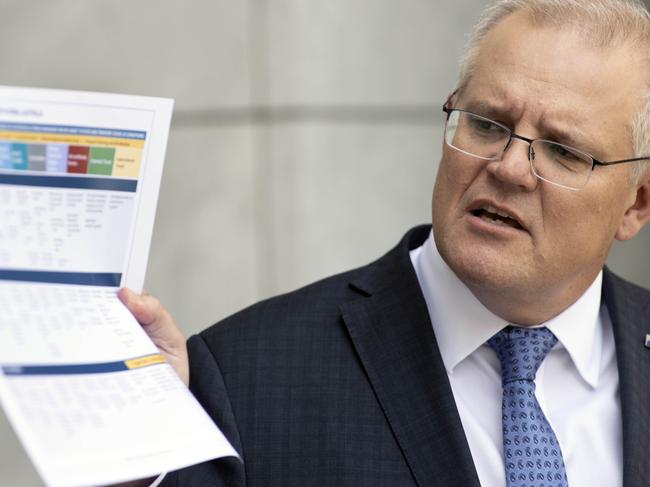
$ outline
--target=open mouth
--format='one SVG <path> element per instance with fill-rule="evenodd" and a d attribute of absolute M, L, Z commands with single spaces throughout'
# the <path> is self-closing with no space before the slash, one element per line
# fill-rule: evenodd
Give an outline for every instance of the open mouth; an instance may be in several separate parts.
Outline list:
<path fill-rule="evenodd" d="M 473 215 L 486 221 L 493 224 L 508 226 L 517 229 L 523 230 L 522 225 L 513 217 L 502 211 L 490 206 L 484 206 L 471 211 Z"/>

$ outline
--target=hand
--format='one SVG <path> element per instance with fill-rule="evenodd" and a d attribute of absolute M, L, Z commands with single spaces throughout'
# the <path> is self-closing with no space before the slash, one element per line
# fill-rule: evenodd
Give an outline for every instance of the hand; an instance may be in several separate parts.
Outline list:
<path fill-rule="evenodd" d="M 185 384 L 189 386 L 189 367 L 188 356 L 185 338 L 177 326 L 173 318 L 160 302 L 155 297 L 148 295 L 146 291 L 139 295 L 126 288 L 121 288 L 118 294 L 119 298 L 131 312 L 157 347 Z"/>

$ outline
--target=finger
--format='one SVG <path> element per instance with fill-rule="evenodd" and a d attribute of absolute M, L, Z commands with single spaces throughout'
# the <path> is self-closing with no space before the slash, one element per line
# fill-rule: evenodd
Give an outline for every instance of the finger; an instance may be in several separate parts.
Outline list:
<path fill-rule="evenodd" d="M 139 322 L 144 326 L 148 326 L 155 325 L 162 317 L 163 309 L 158 300 L 152 296 L 146 295 L 139 295 L 127 288 L 123 288 L 118 291 L 118 296 Z"/>
<path fill-rule="evenodd" d="M 167 350 L 173 350 L 177 348 L 184 349 L 185 339 L 175 323 L 175 321 L 158 299 L 152 296 L 145 296 L 139 295 L 124 287 L 118 292 L 118 296 L 151 338 L 161 347 Z"/>

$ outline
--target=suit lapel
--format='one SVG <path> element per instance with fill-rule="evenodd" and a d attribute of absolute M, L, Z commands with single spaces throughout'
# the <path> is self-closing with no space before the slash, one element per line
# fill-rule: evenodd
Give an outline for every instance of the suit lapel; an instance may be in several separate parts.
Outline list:
<path fill-rule="evenodd" d="M 650 404 L 650 350 L 644 346 L 644 336 L 650 332 L 650 300 L 648 292 L 624 281 L 605 269 L 603 285 L 603 294 L 612 322 L 614 334 L 619 375 L 623 428 L 624 487 L 644 487 L 650 485 L 650 464 L 648 460 L 650 452 L 650 415 L 648 411 Z"/>
<path fill-rule="evenodd" d="M 443 364 L 435 339 L 423 296 L 409 258 L 408 249 L 422 243 L 428 234 L 430 227 L 421 227 L 409 233 L 396 248 L 375 264 L 351 285 L 364 297 L 341 306 L 342 315 L 354 345 L 388 421 L 416 481 L 419 486 L 480 486 Z"/>

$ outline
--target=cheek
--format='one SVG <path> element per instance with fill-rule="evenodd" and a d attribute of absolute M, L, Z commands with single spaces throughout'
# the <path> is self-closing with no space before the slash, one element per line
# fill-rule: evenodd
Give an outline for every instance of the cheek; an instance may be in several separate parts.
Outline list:
<path fill-rule="evenodd" d="M 594 197 L 591 206 L 591 216 L 594 221 L 593 227 L 607 238 L 613 240 L 623 220 L 628 209 L 634 204 L 636 193 L 635 188 L 631 185 L 627 173 L 623 173 L 623 178 L 617 173 L 618 178 L 610 177 L 607 181 L 608 185 L 601 185 L 600 189 L 598 193 L 598 197 Z"/>
<path fill-rule="evenodd" d="M 619 208 L 607 198 L 587 198 L 575 193 L 557 195 L 554 202 L 546 204 L 544 214 L 544 231 L 546 235 L 546 250 L 544 254 L 560 261 L 579 263 L 584 259 L 605 258 L 613 239 L 620 219 Z"/>
<path fill-rule="evenodd" d="M 472 185 L 480 173 L 481 165 L 472 160 L 468 161 L 463 158 L 451 157 L 443 151 L 443 158 L 440 164 L 434 187 L 432 201 L 432 224 L 437 243 L 439 239 L 443 240 L 450 238 L 455 224 L 464 212 L 463 198 L 467 191 Z"/>
<path fill-rule="evenodd" d="M 459 174 L 458 167 L 444 155 L 439 166 L 433 191 L 432 206 L 434 225 L 436 220 L 440 221 L 447 217 L 462 192 L 459 185 L 459 178 L 463 174 Z"/>
<path fill-rule="evenodd" d="M 443 152 L 443 156 L 440 163 L 435 186 L 435 192 L 441 194 L 445 194 L 447 198 L 457 195 L 459 197 L 470 187 L 472 183 L 477 177 L 484 165 L 480 161 L 457 154 L 446 148 Z"/>

